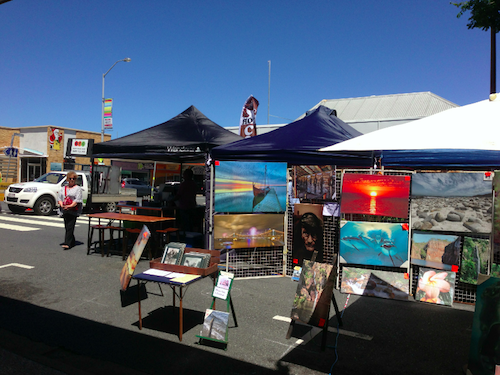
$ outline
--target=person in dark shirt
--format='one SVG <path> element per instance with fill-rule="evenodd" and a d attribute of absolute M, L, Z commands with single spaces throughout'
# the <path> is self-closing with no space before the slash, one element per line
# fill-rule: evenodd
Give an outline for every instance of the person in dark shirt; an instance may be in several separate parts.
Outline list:
<path fill-rule="evenodd" d="M 195 182 L 193 179 L 193 173 L 192 169 L 186 169 L 183 174 L 183 182 L 179 186 L 175 199 L 179 211 L 180 229 L 184 231 L 192 231 L 193 227 L 194 218 L 196 215 L 196 206 L 197 208 L 196 199 L 197 187 Z"/>

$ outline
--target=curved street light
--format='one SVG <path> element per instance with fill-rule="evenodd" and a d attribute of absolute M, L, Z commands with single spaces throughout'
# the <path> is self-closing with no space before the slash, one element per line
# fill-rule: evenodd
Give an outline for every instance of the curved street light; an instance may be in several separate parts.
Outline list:
<path fill-rule="evenodd" d="M 103 75 L 102 78 L 102 106 L 101 127 L 101 142 L 105 141 L 104 140 L 104 106 L 105 100 L 104 91 L 105 81 L 105 77 L 117 63 L 122 62 L 129 62 L 132 60 L 129 58 L 125 58 L 115 62 Z"/>

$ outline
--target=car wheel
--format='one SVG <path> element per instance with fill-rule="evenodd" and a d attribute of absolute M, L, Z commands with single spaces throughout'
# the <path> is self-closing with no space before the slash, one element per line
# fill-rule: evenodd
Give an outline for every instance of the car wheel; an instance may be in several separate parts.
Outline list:
<path fill-rule="evenodd" d="M 20 213 L 24 212 L 26 208 L 21 206 L 19 206 L 8 204 L 8 207 L 11 212 L 16 213 Z"/>
<path fill-rule="evenodd" d="M 104 211 L 109 212 L 116 212 L 117 206 L 115 202 L 110 202 L 103 204 L 103 207 Z"/>
<path fill-rule="evenodd" d="M 35 213 L 39 215 L 45 215 L 43 216 L 51 215 L 53 212 L 55 205 L 53 199 L 50 197 L 40 197 L 36 202 L 34 208 Z"/>

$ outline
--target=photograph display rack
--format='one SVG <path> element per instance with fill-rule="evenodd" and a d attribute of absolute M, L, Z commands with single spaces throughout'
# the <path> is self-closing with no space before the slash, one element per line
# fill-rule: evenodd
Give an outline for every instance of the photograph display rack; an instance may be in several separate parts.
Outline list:
<path fill-rule="evenodd" d="M 160 269 L 161 270 L 180 273 L 189 274 L 193 274 L 197 275 L 206 276 L 212 274 L 217 271 L 218 265 L 220 261 L 220 252 L 216 250 L 211 250 L 195 248 L 186 248 L 184 249 L 184 253 L 196 252 L 201 253 L 209 253 L 211 256 L 209 266 L 205 268 L 201 268 L 184 266 L 180 265 L 170 264 L 161 263 L 161 257 L 154 259 L 150 261 L 150 268 Z"/>
<path fill-rule="evenodd" d="M 234 279 L 234 274 L 228 272 L 220 271 L 219 273 L 212 292 L 212 302 L 210 308 L 205 315 L 204 328 L 205 330 L 205 325 L 210 325 L 209 329 L 207 329 L 204 336 L 204 331 L 200 332 L 200 335 L 196 335 L 199 339 L 199 344 L 202 344 L 206 340 L 210 341 L 216 344 L 221 344 L 225 350 L 227 349 L 228 339 L 228 325 L 229 313 L 231 313 L 235 324 L 234 327 L 238 327 L 238 324 L 231 296 L 231 290 Z M 211 322 L 206 319 L 210 312 L 220 313 L 224 314 L 227 313 L 227 321 L 224 328 L 224 339 L 217 338 L 211 336 L 212 327 L 214 323 L 214 317 Z M 217 298 L 226 302 L 226 312 L 223 312 L 215 310 Z"/>

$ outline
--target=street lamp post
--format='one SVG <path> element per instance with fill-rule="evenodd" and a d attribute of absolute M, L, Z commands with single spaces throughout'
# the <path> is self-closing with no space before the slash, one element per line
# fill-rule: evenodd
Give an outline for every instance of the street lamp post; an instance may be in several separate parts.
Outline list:
<path fill-rule="evenodd" d="M 122 61 L 125 62 L 130 62 L 131 60 L 130 58 L 126 58 L 117 61 L 109 68 L 107 72 L 103 74 L 102 79 L 102 106 L 101 127 L 101 142 L 105 141 L 104 140 L 104 106 L 105 100 L 104 91 L 105 81 L 105 77 L 117 63 Z"/>

